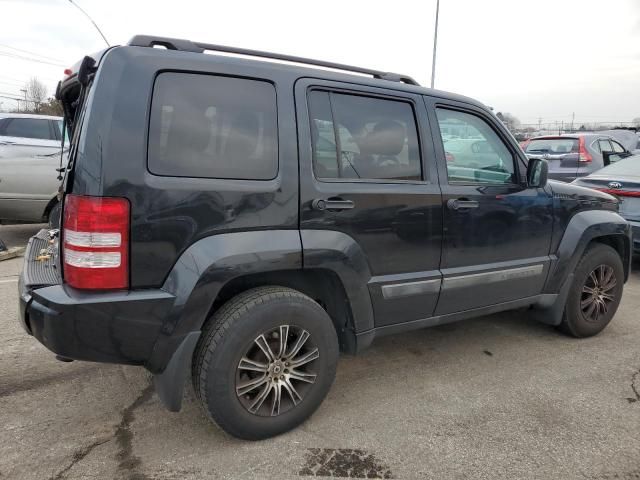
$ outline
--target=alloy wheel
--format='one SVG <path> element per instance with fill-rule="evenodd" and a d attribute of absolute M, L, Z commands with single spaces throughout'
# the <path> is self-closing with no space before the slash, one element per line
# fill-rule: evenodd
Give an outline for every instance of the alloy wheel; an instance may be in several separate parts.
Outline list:
<path fill-rule="evenodd" d="M 313 363 L 320 357 L 319 350 L 312 340 L 310 333 L 299 327 L 287 325 L 281 325 L 262 334 L 255 338 L 239 362 L 236 371 L 236 393 L 240 402 L 247 411 L 258 416 L 277 416 L 290 410 L 301 402 L 311 386 L 315 383 L 317 375 L 313 369 Z"/>
<path fill-rule="evenodd" d="M 606 315 L 615 299 L 614 290 L 617 284 L 615 273 L 612 267 L 603 264 L 596 267 L 587 277 L 582 289 L 580 304 L 581 310 L 586 320 L 592 322 L 598 322 L 602 317 Z"/>

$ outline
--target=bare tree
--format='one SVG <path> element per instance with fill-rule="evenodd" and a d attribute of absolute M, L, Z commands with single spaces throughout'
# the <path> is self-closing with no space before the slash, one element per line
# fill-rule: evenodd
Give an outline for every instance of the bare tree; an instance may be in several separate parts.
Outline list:
<path fill-rule="evenodd" d="M 36 77 L 32 77 L 29 81 L 26 86 L 27 94 L 27 100 L 33 107 L 31 110 L 35 113 L 39 113 L 41 104 L 47 100 L 47 89 L 45 85 Z"/>
<path fill-rule="evenodd" d="M 510 131 L 515 131 L 521 124 L 520 120 L 514 115 L 510 113 L 502 113 L 502 117 L 501 119 Z"/>
<path fill-rule="evenodd" d="M 637 117 L 632 120 L 633 126 L 637 127 L 635 128 L 640 128 L 640 117 Z"/>

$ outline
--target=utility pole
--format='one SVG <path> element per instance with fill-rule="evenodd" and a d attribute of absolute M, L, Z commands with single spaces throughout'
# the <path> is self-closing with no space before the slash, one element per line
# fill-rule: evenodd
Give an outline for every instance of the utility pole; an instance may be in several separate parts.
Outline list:
<path fill-rule="evenodd" d="M 24 103 L 25 101 L 24 107 L 24 111 L 26 112 L 28 108 L 27 97 L 27 90 L 25 89 L 20 89 L 20 91 L 24 93 Z"/>
<path fill-rule="evenodd" d="M 574 128 L 575 112 L 572 112 L 571 130 L 573 133 Z"/>
<path fill-rule="evenodd" d="M 542 118 L 540 116 L 538 119 L 538 131 L 542 130 L 541 129 Z"/>
<path fill-rule="evenodd" d="M 438 30 L 439 12 L 439 6 L 440 0 L 436 0 L 436 13 L 435 22 L 434 39 L 433 46 L 432 65 L 431 88 L 434 88 L 435 76 L 436 61 L 437 41 Z"/>

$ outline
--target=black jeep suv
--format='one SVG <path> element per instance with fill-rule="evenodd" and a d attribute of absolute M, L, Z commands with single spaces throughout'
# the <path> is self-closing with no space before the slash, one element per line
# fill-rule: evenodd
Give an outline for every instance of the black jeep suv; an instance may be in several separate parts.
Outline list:
<path fill-rule="evenodd" d="M 541 320 L 579 338 L 597 334 L 609 323 L 618 307 L 630 266 L 630 227 L 617 213 L 617 201 L 608 194 L 547 180 L 546 162 L 527 159 L 509 133 L 489 109 L 472 99 L 420 87 L 408 76 L 294 57 L 159 37 L 137 36 L 130 43 L 87 57 L 69 72 L 57 89 L 73 139 L 61 189 L 62 212 L 60 230 L 42 231 L 29 242 L 20 284 L 21 316 L 26 330 L 61 358 L 139 365 L 152 372 L 158 396 L 172 412 L 180 408 L 186 379 L 190 371 L 196 394 L 209 417 L 234 436 L 260 440 L 300 425 L 319 406 L 333 382 L 339 352 L 357 353 L 381 335 L 432 326 L 509 309 L 527 307 Z"/>

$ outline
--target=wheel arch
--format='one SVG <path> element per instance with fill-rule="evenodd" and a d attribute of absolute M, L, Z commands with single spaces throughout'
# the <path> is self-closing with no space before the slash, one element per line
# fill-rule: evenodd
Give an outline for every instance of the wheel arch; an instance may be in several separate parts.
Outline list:
<path fill-rule="evenodd" d="M 232 279 L 221 288 L 211 306 L 205 318 L 208 318 L 223 305 L 232 298 L 249 289 L 262 286 L 278 286 L 287 287 L 299 291 L 318 303 L 327 313 L 332 321 L 338 337 L 341 351 L 348 353 L 356 353 L 356 338 L 353 323 L 353 316 L 343 283 L 336 273 L 327 269 L 305 269 L 303 270 L 283 270 L 257 273 L 239 276 Z"/>
<path fill-rule="evenodd" d="M 605 210 L 589 210 L 575 214 L 568 223 L 555 255 L 556 259 L 551 269 L 544 289 L 544 293 L 557 293 L 567 278 L 573 271 L 589 245 L 593 242 L 605 243 L 615 249 L 621 256 L 623 263 L 626 282 L 629 274 L 631 259 L 631 226 L 616 212 Z"/>

